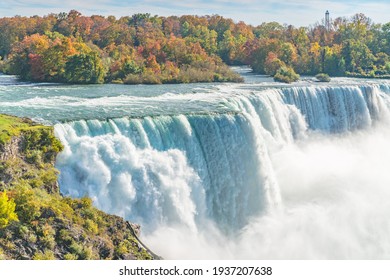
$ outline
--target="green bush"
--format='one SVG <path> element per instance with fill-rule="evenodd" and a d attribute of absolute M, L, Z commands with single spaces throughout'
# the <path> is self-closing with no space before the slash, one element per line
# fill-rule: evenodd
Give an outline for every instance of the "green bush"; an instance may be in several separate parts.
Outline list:
<path fill-rule="evenodd" d="M 26 155 L 27 161 L 30 163 L 40 165 L 42 161 L 48 163 L 54 161 L 57 154 L 62 151 L 63 147 L 60 141 L 54 136 L 53 130 L 51 127 L 35 126 L 37 127 L 32 126 L 31 128 L 23 130 L 24 143 L 23 147 L 23 151 Z"/>
<path fill-rule="evenodd" d="M 205 62 L 194 62 L 193 65 L 183 65 L 173 74 L 166 70 L 161 73 L 155 73 L 151 71 L 146 71 L 139 74 L 128 74 L 123 81 L 126 84 L 150 84 L 173 83 L 187 83 L 210 82 L 243 82 L 243 78 L 237 73 L 233 71 L 227 66 L 223 64 L 219 65 Z"/>
<path fill-rule="evenodd" d="M 19 219 L 23 222 L 27 222 L 28 223 L 36 219 L 40 216 L 40 210 L 41 206 L 36 198 L 34 191 L 29 188 L 29 187 L 23 185 L 19 185 L 15 197 L 16 206 L 15 210 L 18 215 Z"/>
<path fill-rule="evenodd" d="M 129 247 L 131 247 L 131 245 L 129 241 L 127 240 L 125 240 L 121 242 L 120 243 L 117 247 L 116 246 L 115 253 L 121 256 L 126 254 L 130 252 Z"/>
<path fill-rule="evenodd" d="M 98 257 L 94 251 L 92 247 L 93 246 L 88 246 L 80 244 L 74 241 L 73 241 L 71 245 L 70 246 L 70 250 L 74 256 L 77 256 L 77 259 L 82 260 L 86 260 L 97 259 Z"/>
<path fill-rule="evenodd" d="M 69 249 L 71 253 L 79 258 L 79 257 L 83 256 L 83 246 L 75 241 L 72 241 L 70 247 L 69 245 Z"/>
<path fill-rule="evenodd" d="M 2 61 L 0 56 L 0 72 L 5 73 L 9 72 L 8 71 L 8 65 L 3 59 Z"/>
<path fill-rule="evenodd" d="M 142 80 L 144 84 L 161 84 L 160 75 L 158 75 L 150 71 L 146 71 L 146 72 L 142 74 Z"/>
<path fill-rule="evenodd" d="M 87 231 L 93 234 L 97 235 L 99 231 L 98 226 L 93 220 L 89 219 L 88 218 L 85 222 L 84 226 Z"/>
<path fill-rule="evenodd" d="M 331 79 L 328 74 L 322 73 L 320 73 L 316 75 L 315 78 L 320 82 L 330 82 L 331 80 Z"/>
<path fill-rule="evenodd" d="M 64 255 L 64 259 L 67 260 L 76 260 L 78 259 L 77 255 L 69 253 L 68 253 Z"/>
<path fill-rule="evenodd" d="M 47 249 L 53 250 L 56 245 L 55 238 L 55 237 L 51 235 L 47 235 L 47 236 L 40 237 L 39 241 L 45 248 L 49 248 Z"/>
<path fill-rule="evenodd" d="M 37 164 L 35 165 L 40 166 L 42 162 L 42 151 L 36 150 L 30 150 L 26 151 L 26 161 L 31 164 Z"/>
<path fill-rule="evenodd" d="M 33 256 L 33 260 L 54 260 L 55 258 L 54 254 L 53 252 L 49 250 L 45 250 L 42 254 L 42 252 L 38 252 Z"/>
<path fill-rule="evenodd" d="M 390 74 L 390 62 L 387 62 L 385 66 L 385 68 L 388 74 L 389 72 Z"/>
<path fill-rule="evenodd" d="M 57 181 L 57 176 L 59 172 L 56 169 L 52 168 L 51 169 L 45 170 L 44 170 L 40 173 L 40 177 L 43 182 L 45 185 L 46 186 L 53 186 Z"/>
<path fill-rule="evenodd" d="M 137 74 L 128 74 L 125 78 L 123 82 L 126 84 L 142 84 L 142 79 L 141 75 Z"/>
<path fill-rule="evenodd" d="M 274 76 L 278 70 L 282 67 L 285 67 L 285 63 L 276 57 L 273 59 L 269 59 L 267 58 L 264 64 L 264 71 L 267 75 Z"/>
<path fill-rule="evenodd" d="M 286 83 L 290 83 L 298 81 L 300 77 L 298 74 L 296 74 L 293 68 L 289 67 L 285 66 L 287 67 L 281 67 L 276 73 L 274 77 L 274 80 L 280 82 Z"/>
<path fill-rule="evenodd" d="M 6 257 L 2 248 L 0 248 L 0 260 L 6 260 Z"/>

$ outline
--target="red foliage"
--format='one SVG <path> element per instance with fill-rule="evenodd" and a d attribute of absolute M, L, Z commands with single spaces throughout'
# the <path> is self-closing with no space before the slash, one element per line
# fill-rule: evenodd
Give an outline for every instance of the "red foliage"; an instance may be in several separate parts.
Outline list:
<path fill-rule="evenodd" d="M 29 60 L 29 63 L 31 67 L 31 78 L 35 81 L 44 81 L 45 79 L 45 75 L 43 61 L 42 56 L 38 54 L 34 54 L 30 53 L 28 56 Z"/>

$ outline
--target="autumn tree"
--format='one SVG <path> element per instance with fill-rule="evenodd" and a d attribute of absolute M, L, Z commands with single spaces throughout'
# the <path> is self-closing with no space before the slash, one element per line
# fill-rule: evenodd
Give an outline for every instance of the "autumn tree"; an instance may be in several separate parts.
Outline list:
<path fill-rule="evenodd" d="M 154 82 L 221 81 L 232 75 L 224 63 L 231 65 L 247 64 L 251 66 L 254 72 L 274 75 L 275 69 L 287 65 L 299 74 L 314 75 L 323 72 L 336 76 L 351 75 L 390 76 L 390 24 L 376 24 L 363 14 L 357 14 L 349 18 L 337 18 L 331 22 L 332 29 L 325 28 L 324 23 L 317 23 L 308 27 L 297 27 L 271 22 L 253 26 L 217 15 L 207 16 L 190 15 L 165 17 L 142 13 L 117 18 L 113 16 L 85 16 L 75 10 L 66 13 L 52 14 L 45 16 L 0 18 L 0 44 L 1 70 L 18 75 L 23 79 L 37 81 L 62 82 L 101 82 L 103 73 L 105 82 L 122 82 L 128 77 L 128 81 L 143 82 L 142 76 L 148 76 L 147 81 Z M 71 67 L 80 67 L 71 72 Z M 91 67 L 91 71 L 87 73 L 87 67 Z M 200 79 L 191 79 L 195 75 Z"/>
<path fill-rule="evenodd" d="M 269 52 L 265 61 L 264 66 L 264 70 L 265 74 L 269 75 L 274 76 L 279 69 L 284 66 L 285 66 L 285 63 L 279 59 L 275 53 L 271 52 Z"/>

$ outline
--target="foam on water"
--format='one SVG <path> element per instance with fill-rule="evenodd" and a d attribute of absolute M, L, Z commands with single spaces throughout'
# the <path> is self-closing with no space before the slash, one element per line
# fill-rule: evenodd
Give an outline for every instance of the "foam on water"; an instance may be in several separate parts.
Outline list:
<path fill-rule="evenodd" d="M 229 111 L 204 114 L 178 114 L 132 118 L 126 117 L 103 120 L 82 120 L 55 125 L 55 132 L 65 146 L 57 161 L 57 167 L 61 170 L 60 181 L 61 190 L 64 194 L 79 197 L 89 195 L 100 209 L 117 214 L 142 225 L 144 239 L 151 248 L 166 258 L 388 258 L 390 253 L 390 221 L 386 215 L 390 209 L 387 199 L 390 180 L 388 173 L 390 153 L 387 143 L 390 138 L 389 121 L 389 85 L 375 85 L 317 86 L 259 89 L 254 85 L 245 87 L 219 86 L 217 94 L 209 96 L 205 93 L 195 94 L 190 98 L 218 103 Z M 155 98 L 162 100 L 190 99 L 185 95 L 166 94 Z"/>

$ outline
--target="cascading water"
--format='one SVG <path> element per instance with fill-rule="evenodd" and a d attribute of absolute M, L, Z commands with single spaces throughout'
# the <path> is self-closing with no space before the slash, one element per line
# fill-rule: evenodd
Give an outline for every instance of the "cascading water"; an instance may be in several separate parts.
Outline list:
<path fill-rule="evenodd" d="M 379 119 L 382 114 L 387 114 L 387 109 L 381 96 L 381 92 L 378 87 L 371 87 L 344 86 L 340 87 L 313 87 L 289 88 L 283 90 L 283 96 L 286 103 L 295 105 L 306 117 L 308 124 L 311 129 L 318 129 L 329 133 L 338 132 L 352 131 L 356 129 L 363 129 L 371 126 L 372 121 Z"/>
<path fill-rule="evenodd" d="M 144 238 L 151 247 L 166 258 L 257 258 L 382 258 L 390 256 L 390 223 L 377 214 L 390 209 L 385 204 L 375 208 L 361 198 L 368 197 L 379 203 L 383 203 L 383 196 L 390 193 L 383 185 L 390 182 L 390 176 L 381 174 L 382 169 L 375 160 L 378 153 L 369 153 L 369 144 L 373 141 L 383 145 L 388 135 L 386 124 L 389 118 L 389 99 L 390 87 L 386 85 L 352 86 L 314 86 L 256 90 L 231 88 L 225 89 L 229 94 L 219 96 L 221 104 L 233 113 L 185 114 L 117 118 L 105 120 L 76 121 L 55 125 L 55 132 L 66 148 L 57 159 L 57 166 L 61 173 L 59 183 L 64 194 L 78 197 L 86 195 L 92 197 L 96 205 L 106 211 L 117 214 L 142 225 Z M 378 182 L 359 168 L 369 168 L 369 162 L 383 179 L 378 185 L 372 185 Z M 384 230 L 370 236 L 369 231 L 378 223 L 383 223 Z M 367 185 L 380 191 L 378 197 L 368 192 Z M 373 242 L 374 238 L 383 238 L 380 246 Z M 364 238 L 368 245 L 359 244 Z M 330 251 L 331 244 L 338 248 Z"/>
<path fill-rule="evenodd" d="M 57 165 L 61 172 L 60 183 L 62 192 L 75 196 L 89 195 L 94 198 L 98 206 L 109 212 L 119 214 L 131 220 L 141 223 L 147 232 L 162 224 L 175 224 L 186 225 L 194 231 L 206 219 L 210 219 L 226 230 L 242 228 L 250 217 L 266 210 L 270 204 L 276 204 L 280 201 L 275 178 L 273 178 L 266 148 L 254 126 L 260 122 L 238 114 L 219 115 L 159 117 L 140 119 L 130 119 L 124 118 L 106 121 L 80 121 L 56 126 L 56 133 L 65 145 L 65 150 L 58 158 Z"/>

